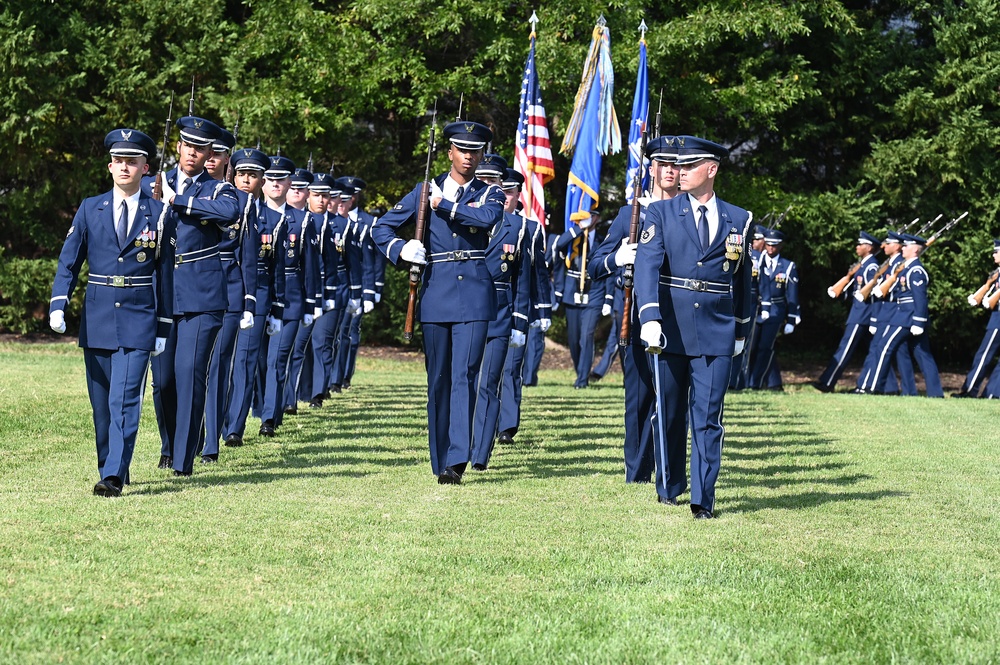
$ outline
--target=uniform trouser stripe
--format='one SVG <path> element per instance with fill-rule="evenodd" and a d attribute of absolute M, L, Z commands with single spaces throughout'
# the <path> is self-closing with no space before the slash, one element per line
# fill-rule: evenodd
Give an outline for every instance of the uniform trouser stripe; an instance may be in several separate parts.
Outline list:
<path fill-rule="evenodd" d="M 989 341 L 981 347 L 979 361 L 967 378 L 962 390 L 969 392 L 974 390 L 979 382 L 981 374 L 986 365 L 993 356 L 995 351 L 993 346 L 996 339 L 998 330 L 993 328 L 988 339 Z"/>
<path fill-rule="evenodd" d="M 884 341 L 880 350 L 878 361 L 872 373 L 870 390 L 874 390 L 881 383 L 880 379 L 884 371 L 888 371 L 888 357 L 890 357 L 890 350 L 894 351 L 893 341 L 901 334 L 902 328 L 897 327 L 890 333 L 888 333 L 888 338 L 883 336 Z"/>

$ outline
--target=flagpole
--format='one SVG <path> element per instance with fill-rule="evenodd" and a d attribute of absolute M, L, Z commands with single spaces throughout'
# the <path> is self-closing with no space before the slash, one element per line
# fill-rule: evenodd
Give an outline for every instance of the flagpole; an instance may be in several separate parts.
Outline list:
<path fill-rule="evenodd" d="M 526 178 L 526 201 L 525 210 L 527 219 L 531 219 L 532 213 L 532 199 L 534 182 L 533 177 L 530 179 Z M 536 28 L 539 21 L 537 14 L 534 9 L 529 20 L 531 27 L 529 39 L 532 49 L 536 41 Z M 529 173 L 533 171 L 532 165 L 528 163 L 526 169 Z"/>

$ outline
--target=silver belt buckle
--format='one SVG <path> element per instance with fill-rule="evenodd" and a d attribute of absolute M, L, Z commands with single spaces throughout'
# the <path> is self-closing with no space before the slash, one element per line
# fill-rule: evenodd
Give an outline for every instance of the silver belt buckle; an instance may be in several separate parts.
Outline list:
<path fill-rule="evenodd" d="M 467 250 L 455 250 L 455 256 L 456 260 L 467 260 L 469 257 Z"/>
<path fill-rule="evenodd" d="M 707 285 L 705 281 L 701 280 L 688 280 L 690 285 L 693 290 L 703 292 L 707 290 Z"/>
<path fill-rule="evenodd" d="M 125 276 L 112 276 L 112 285 L 115 287 L 125 287 Z"/>

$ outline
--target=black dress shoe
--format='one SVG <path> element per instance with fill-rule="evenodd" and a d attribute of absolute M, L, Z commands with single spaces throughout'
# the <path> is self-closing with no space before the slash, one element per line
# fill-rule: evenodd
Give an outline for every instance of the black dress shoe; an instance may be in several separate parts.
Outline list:
<path fill-rule="evenodd" d="M 107 497 L 117 497 L 121 496 L 122 488 L 122 481 L 116 476 L 110 476 L 103 479 L 94 486 L 93 492 L 95 495 Z"/>
<path fill-rule="evenodd" d="M 595 372 L 591 372 L 589 376 L 589 380 L 592 381 L 596 381 L 594 382 L 600 381 L 603 377 L 603 375 L 598 374 Z"/>
<path fill-rule="evenodd" d="M 867 391 L 861 388 L 855 388 L 851 390 L 850 389 L 849 394 L 867 394 Z"/>
<path fill-rule="evenodd" d="M 678 506 L 678 502 L 677 502 L 676 498 L 672 498 L 660 496 L 658 496 L 658 502 L 665 505 L 674 506 Z"/>
<path fill-rule="evenodd" d="M 188 471 L 188 472 L 177 470 L 174 471 L 174 476 L 177 477 L 188 477 L 192 476 L 192 472 Z"/>
<path fill-rule="evenodd" d="M 714 517 L 713 513 L 707 509 L 701 506 L 696 504 L 692 504 L 691 508 L 694 519 L 713 519 Z"/>
<path fill-rule="evenodd" d="M 351 386 L 351 383 L 349 379 L 342 384 L 342 390 L 350 390 Z"/>
<path fill-rule="evenodd" d="M 200 460 L 201 464 L 210 464 L 218 462 L 218 454 L 210 454 L 208 455 L 203 455 Z"/>
<path fill-rule="evenodd" d="M 322 395 L 322 399 L 327 400 L 332 398 L 332 394 L 330 390 L 326 390 Z"/>
<path fill-rule="evenodd" d="M 161 456 L 158 466 L 159 469 L 170 469 L 172 466 L 172 457 L 164 455 Z"/>
<path fill-rule="evenodd" d="M 487 465 L 480 463 L 474 463 L 473 465 L 473 469 L 479 471 L 484 471 L 487 469 Z"/>
<path fill-rule="evenodd" d="M 975 396 L 965 391 L 953 393 L 951 395 L 952 398 L 974 398 Z"/>
<path fill-rule="evenodd" d="M 260 427 L 259 434 L 260 436 L 269 437 L 275 437 L 275 428 L 273 422 L 269 420 L 262 422 Z"/>
<path fill-rule="evenodd" d="M 231 447 L 238 447 L 243 445 L 242 437 L 236 434 L 231 434 L 225 438 L 225 445 Z"/>
<path fill-rule="evenodd" d="M 316 397 L 311 400 L 309 404 L 309 408 L 313 409 L 317 409 L 322 408 L 323 401 L 320 397 Z"/>
<path fill-rule="evenodd" d="M 289 406 L 284 408 L 283 413 L 286 415 L 293 415 L 291 416 L 297 415 L 297 407 L 293 406 Z"/>
<path fill-rule="evenodd" d="M 812 386 L 819 391 L 826 393 L 830 393 L 834 391 L 834 387 L 824 384 L 819 381 L 812 382 Z"/>
<path fill-rule="evenodd" d="M 337 384 L 331 386 L 330 391 L 333 393 L 341 393 L 342 391 L 341 385 Z"/>
<path fill-rule="evenodd" d="M 461 484 L 462 479 L 462 475 L 453 465 L 445 468 L 444 472 L 438 476 L 438 484 Z"/>
<path fill-rule="evenodd" d="M 500 432 L 497 439 L 497 445 L 509 445 L 514 443 L 514 432 L 509 429 Z"/>

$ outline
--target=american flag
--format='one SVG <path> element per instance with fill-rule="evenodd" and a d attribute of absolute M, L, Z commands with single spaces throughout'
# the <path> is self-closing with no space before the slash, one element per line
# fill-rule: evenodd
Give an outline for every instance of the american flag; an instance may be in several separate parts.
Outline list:
<path fill-rule="evenodd" d="M 524 207 L 526 216 L 530 219 L 534 219 L 545 225 L 545 206 L 543 186 L 554 178 L 554 166 L 545 110 L 542 104 L 537 74 L 535 67 L 535 34 L 533 30 L 530 37 L 530 49 L 523 76 L 520 101 L 520 110 L 515 151 L 515 169 L 525 177 L 525 185 L 521 193 L 520 200 Z"/>

